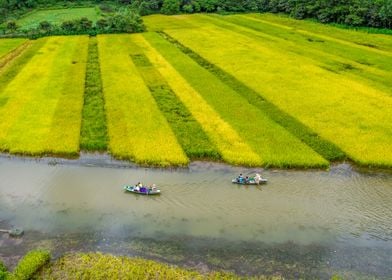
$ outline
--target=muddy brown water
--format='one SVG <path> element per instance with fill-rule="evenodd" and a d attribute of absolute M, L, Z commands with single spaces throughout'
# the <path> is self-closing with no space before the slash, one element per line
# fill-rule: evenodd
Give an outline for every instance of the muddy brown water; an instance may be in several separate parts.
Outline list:
<path fill-rule="evenodd" d="M 100 251 L 123 255 L 140 256 L 206 271 L 213 269 L 225 270 L 247 275 L 267 274 L 280 275 L 289 278 L 317 278 L 326 279 L 336 273 L 349 279 L 368 278 L 392 279 L 392 173 L 386 171 L 358 170 L 347 164 L 334 165 L 327 171 L 302 171 L 268 170 L 234 167 L 221 164 L 196 162 L 184 169 L 162 169 L 138 167 L 103 156 L 88 155 L 76 160 L 43 159 L 39 160 L 4 157 L 0 157 L 0 227 L 22 227 L 26 234 L 21 238 L 10 238 L 5 234 L 0 234 L 0 258 L 12 268 L 20 257 L 28 250 L 39 247 L 50 249 L 55 257 L 69 251 Z M 140 196 L 123 192 L 122 185 L 139 182 L 159 184 L 163 195 L 152 197 Z M 267 185 L 245 187 L 231 184 L 231 178 L 242 172 L 246 175 L 261 172 L 270 180 Z"/>

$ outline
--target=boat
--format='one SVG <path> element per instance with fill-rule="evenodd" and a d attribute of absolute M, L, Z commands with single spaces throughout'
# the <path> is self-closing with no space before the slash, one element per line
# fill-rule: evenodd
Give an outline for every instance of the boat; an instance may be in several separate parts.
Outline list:
<path fill-rule="evenodd" d="M 245 178 L 239 179 L 239 177 L 232 179 L 232 183 L 236 184 L 245 185 L 255 185 L 264 184 L 268 182 L 268 179 L 260 177 L 262 176 L 258 174 L 257 173 L 255 177 L 251 177 L 246 180 Z"/>
<path fill-rule="evenodd" d="M 124 190 L 130 192 L 143 195 L 159 195 L 161 192 L 158 188 L 154 187 L 152 189 L 146 186 L 141 186 L 139 190 L 135 187 L 137 186 L 126 185 L 125 187 L 124 185 Z"/>

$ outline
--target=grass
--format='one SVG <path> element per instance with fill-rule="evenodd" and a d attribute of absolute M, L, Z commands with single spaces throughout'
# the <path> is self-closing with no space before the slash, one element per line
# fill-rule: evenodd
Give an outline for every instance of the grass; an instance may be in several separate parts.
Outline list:
<path fill-rule="evenodd" d="M 104 102 L 102 90 L 102 85 L 97 42 L 96 36 L 89 39 L 89 44 L 87 65 L 85 83 L 84 103 L 82 117 L 80 146 L 82 150 L 95 151 L 103 151 L 107 149 L 107 134 L 106 119 L 104 107 Z"/>
<path fill-rule="evenodd" d="M 205 101 L 207 101 L 221 117 L 237 131 L 246 142 L 262 159 L 262 165 L 268 166 L 291 167 L 324 167 L 328 165 L 328 162 L 299 140 L 276 123 L 228 86 L 221 81 L 221 80 L 194 61 L 175 46 L 164 39 L 155 33 L 146 33 L 144 36 L 148 41 L 187 81 L 192 87 L 198 91 Z M 163 58 L 156 57 L 155 62 L 165 71 Z M 142 48 L 148 50 L 148 45 Z"/>
<path fill-rule="evenodd" d="M 388 93 L 370 85 L 345 76 L 340 75 L 322 68 L 312 58 L 281 50 L 279 41 L 273 42 L 266 40 L 255 39 L 224 28 L 215 27 L 211 26 L 188 30 L 172 29 L 164 30 L 171 36 L 207 60 L 234 77 L 270 102 L 302 123 L 323 138 L 333 143 L 343 150 L 351 159 L 362 165 L 378 166 L 385 167 L 392 166 L 392 150 L 390 149 L 392 125 L 392 117 L 389 113 L 391 106 L 391 101 Z M 382 53 L 371 49 L 369 54 L 378 56 Z M 363 51 L 371 48 L 362 46 L 356 49 Z M 343 46 L 352 46 L 352 42 Z M 389 55 L 385 55 L 385 59 L 389 59 Z M 193 17 L 188 17 L 191 22 Z"/>
<path fill-rule="evenodd" d="M 76 155 L 79 150 L 79 138 L 84 81 L 79 77 L 84 77 L 87 52 L 87 37 L 53 37 L 41 40 L 45 43 L 39 50 L 4 89 L 1 96 L 7 98 L 8 102 L 0 109 L 0 117 L 5 121 L 0 124 L 0 141 L 1 149 L 20 154 L 39 155 L 43 154 Z"/>
<path fill-rule="evenodd" d="M 34 276 L 38 279 L 185 279 L 246 279 L 230 273 L 220 272 L 210 272 L 205 274 L 201 274 L 195 271 L 180 268 L 173 266 L 139 258 L 119 257 L 107 254 L 96 253 L 74 254 L 66 255 L 43 269 Z M 261 276 L 253 279 L 280 279 L 280 277 L 272 277 L 266 278 Z"/>
<path fill-rule="evenodd" d="M 105 108 L 107 113 L 108 124 L 109 146 L 111 153 L 118 158 L 130 159 L 140 164 L 147 164 L 163 166 L 174 165 L 184 165 L 188 163 L 188 159 L 178 142 L 166 119 L 159 109 L 147 86 L 138 72 L 137 68 L 132 61 L 130 56 L 131 52 L 127 46 L 131 40 L 131 35 L 107 35 L 98 37 L 98 42 L 104 95 L 106 102 Z"/>
<path fill-rule="evenodd" d="M 221 157 L 218 151 L 209 139 L 198 122 L 193 117 L 189 111 L 177 97 L 161 75 L 142 52 L 141 48 L 135 47 L 131 56 L 140 73 L 148 87 L 158 106 L 161 111 L 165 116 L 172 128 L 178 140 L 188 157 L 192 159 L 208 159 L 219 160 Z"/>
<path fill-rule="evenodd" d="M 184 104 L 200 124 L 211 140 L 215 145 L 219 151 L 222 157 L 226 162 L 237 165 L 258 165 L 262 164 L 260 156 L 256 154 L 237 132 L 225 121 L 221 117 L 203 98 L 195 89 L 191 87 L 183 77 L 164 60 L 160 59 L 159 53 L 154 49 L 145 44 L 142 35 L 132 35 L 133 42 L 137 43 L 143 49 L 150 60 L 159 64 L 159 72 L 166 80 L 173 91 Z"/>
<path fill-rule="evenodd" d="M 53 24 L 61 24 L 63 21 L 79 19 L 82 17 L 85 17 L 94 22 L 95 22 L 101 18 L 95 7 L 88 7 L 84 8 L 80 8 L 60 9 L 53 9 L 37 10 L 31 13 L 29 13 L 25 16 L 17 20 L 17 25 L 21 27 L 21 29 L 28 29 L 37 27 L 41 21 L 47 21 Z"/>

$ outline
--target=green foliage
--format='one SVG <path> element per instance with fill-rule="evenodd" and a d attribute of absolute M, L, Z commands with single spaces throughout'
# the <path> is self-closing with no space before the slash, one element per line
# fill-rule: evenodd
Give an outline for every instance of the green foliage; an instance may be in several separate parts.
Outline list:
<path fill-rule="evenodd" d="M 7 278 L 8 274 L 7 269 L 3 263 L 2 263 L 0 259 L 0 280 L 5 280 Z"/>
<path fill-rule="evenodd" d="M 178 0 L 164 0 L 163 3 L 161 10 L 162 13 L 168 15 L 178 14 L 180 11 L 180 1 Z"/>
<path fill-rule="evenodd" d="M 39 269 L 49 262 L 50 258 L 50 253 L 46 251 L 40 250 L 35 250 L 28 253 L 21 259 L 16 267 L 12 276 L 10 276 L 11 279 L 20 280 L 26 280 L 31 279 L 31 278 L 36 272 Z"/>
<path fill-rule="evenodd" d="M 89 45 L 85 84 L 84 103 L 82 115 L 81 137 L 80 144 L 81 149 L 92 151 L 103 151 L 107 149 L 107 135 L 106 120 L 104 108 L 104 102 L 102 90 L 102 86 L 97 41 L 95 37 L 91 37 L 89 40 Z"/>

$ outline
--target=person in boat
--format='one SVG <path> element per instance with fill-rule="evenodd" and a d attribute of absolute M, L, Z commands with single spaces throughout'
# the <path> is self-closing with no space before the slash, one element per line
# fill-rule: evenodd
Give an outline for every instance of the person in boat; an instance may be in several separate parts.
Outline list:
<path fill-rule="evenodd" d="M 145 187 L 143 186 L 140 188 L 140 192 L 143 193 L 147 193 L 148 191 L 149 190 Z"/>
<path fill-rule="evenodd" d="M 245 179 L 245 183 L 249 183 L 250 180 L 248 176 L 246 176 Z"/>
<path fill-rule="evenodd" d="M 237 182 L 242 183 L 244 179 L 242 175 L 242 172 L 237 178 Z"/>

